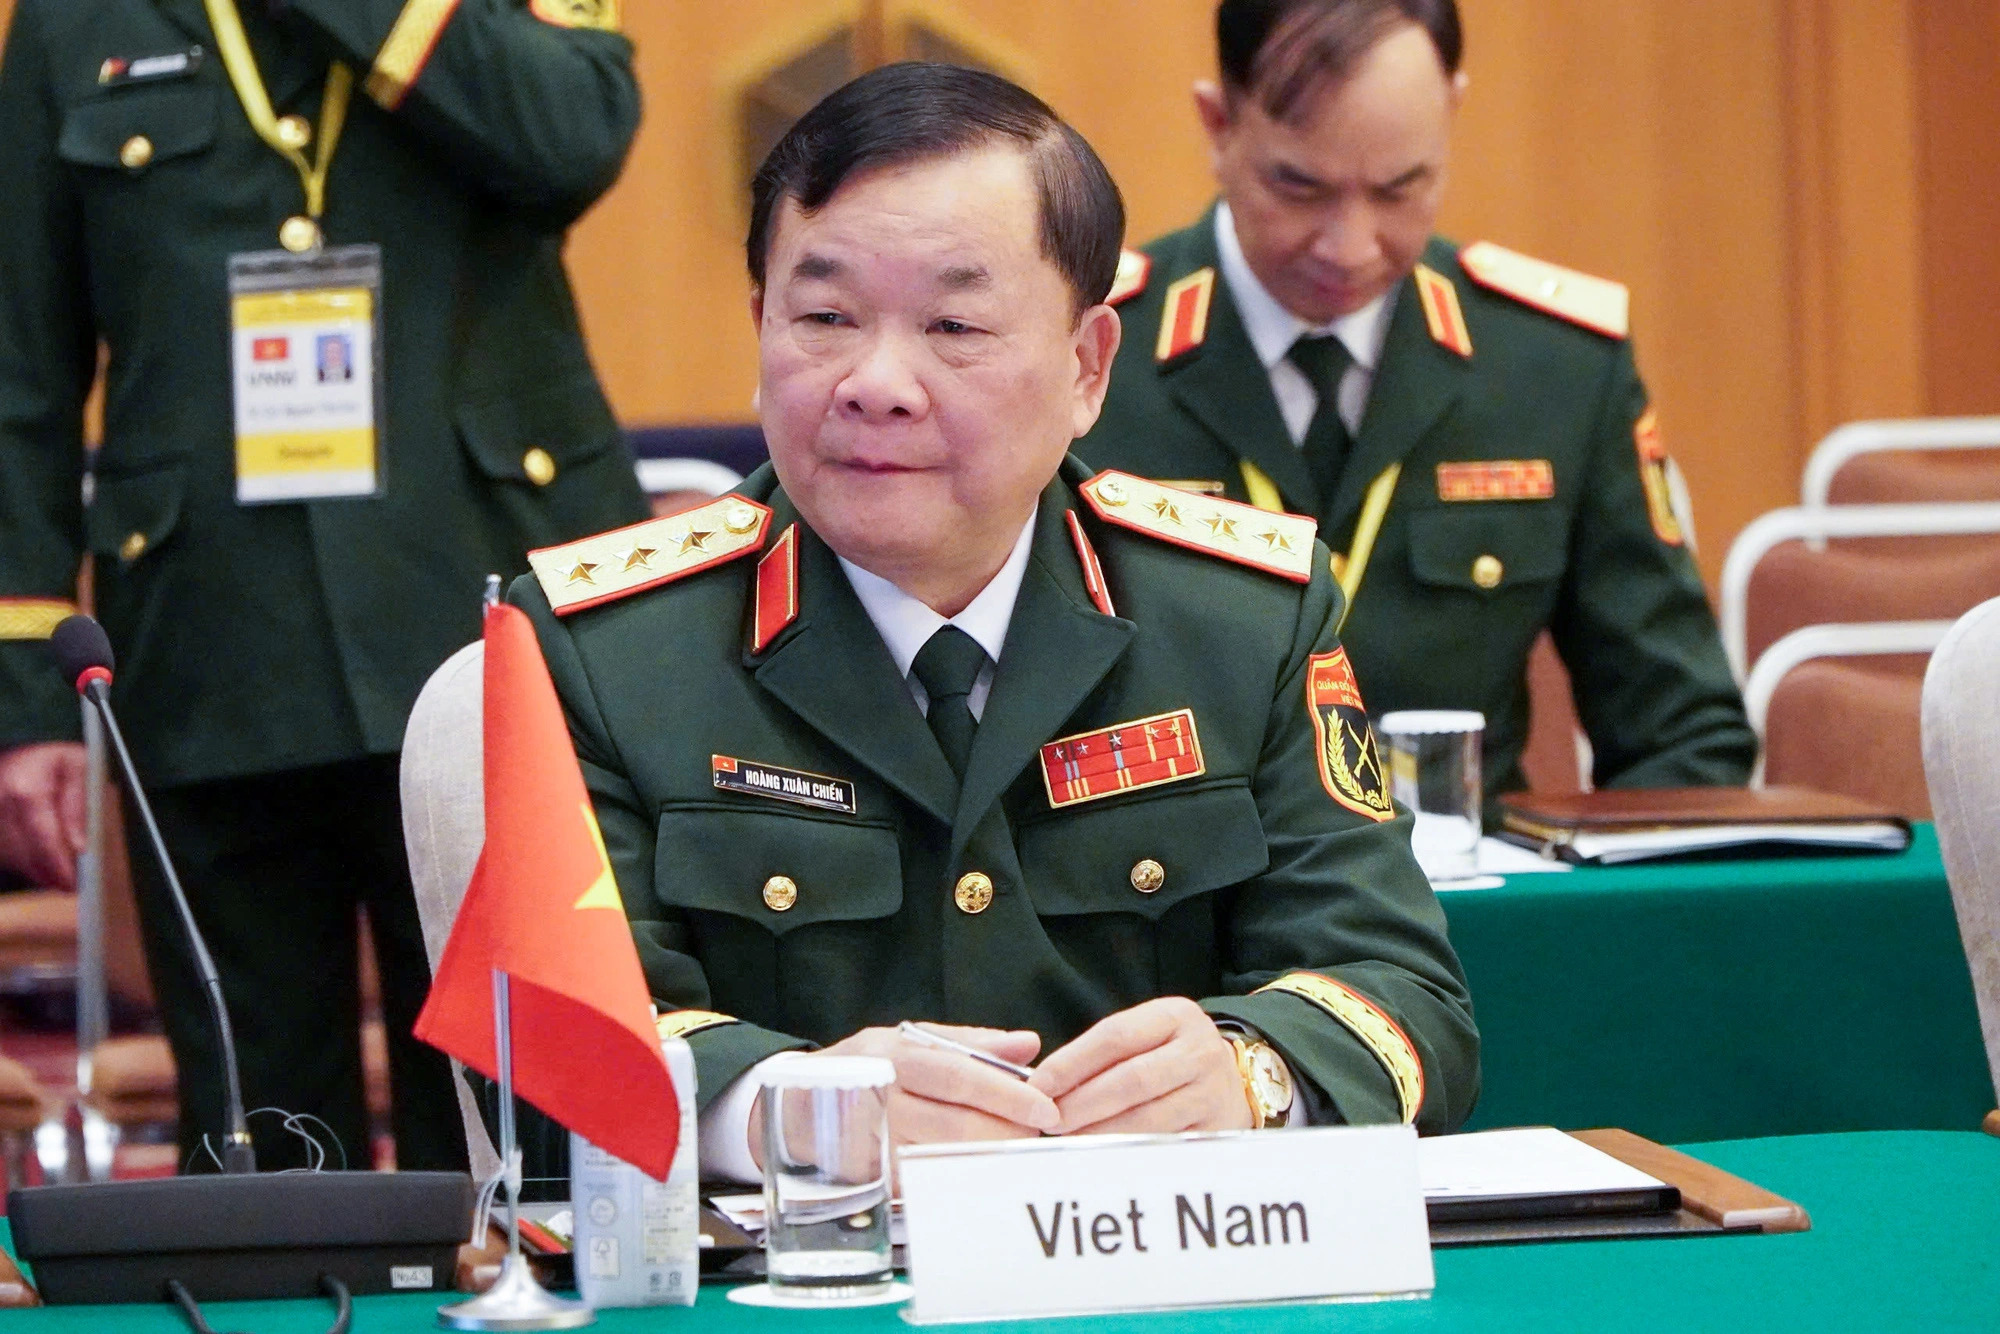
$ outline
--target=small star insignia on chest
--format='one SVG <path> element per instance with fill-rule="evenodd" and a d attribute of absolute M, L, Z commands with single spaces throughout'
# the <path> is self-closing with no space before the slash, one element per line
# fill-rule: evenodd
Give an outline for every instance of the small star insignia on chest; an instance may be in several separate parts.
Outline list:
<path fill-rule="evenodd" d="M 1167 522 L 1178 524 L 1182 522 L 1182 516 L 1178 505 L 1169 498 L 1162 496 L 1153 501 L 1150 507 L 1156 515 Z"/>
<path fill-rule="evenodd" d="M 571 584 L 582 583 L 589 584 L 595 582 L 593 576 L 599 565 L 591 562 L 580 562 L 569 572 L 569 580 Z"/>
<path fill-rule="evenodd" d="M 681 540 L 680 553 L 684 555 L 693 551 L 707 551 L 707 543 L 715 534 L 711 531 L 690 530 Z"/>
<path fill-rule="evenodd" d="M 1239 538 L 1236 519 L 1222 514 L 1212 514 L 1200 520 L 1210 529 L 1212 535 L 1233 540 Z"/>
<path fill-rule="evenodd" d="M 652 559 L 658 553 L 656 548 L 635 547 L 623 557 L 623 570 L 628 570 L 650 568 Z"/>

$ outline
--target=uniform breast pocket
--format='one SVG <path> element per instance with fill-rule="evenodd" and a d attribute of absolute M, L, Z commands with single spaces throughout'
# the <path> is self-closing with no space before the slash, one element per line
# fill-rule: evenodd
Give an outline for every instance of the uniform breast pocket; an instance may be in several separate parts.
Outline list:
<path fill-rule="evenodd" d="M 162 167 L 212 147 L 218 128 L 218 89 L 204 84 L 180 82 L 113 89 L 65 109 L 56 151 L 63 161 L 82 167 L 103 169 L 139 179 Z"/>
<path fill-rule="evenodd" d="M 1426 511 L 1413 515 L 1410 524 L 1410 558 L 1414 580 L 1432 588 L 1462 591 L 1484 599 L 1505 598 L 1518 591 L 1535 590 L 1548 595 L 1564 573 L 1567 557 L 1567 515 L 1553 501 L 1505 501 Z"/>
<path fill-rule="evenodd" d="M 1245 779 L 1230 778 L 1197 786 L 1175 786 L 1141 798 L 1113 798 L 1054 813 L 1019 827 L 1018 844 L 1027 892 L 1055 947 L 1081 972 L 1101 980 L 1113 995 L 1128 1002 L 1159 994 L 1207 995 L 1226 966 L 1230 888 L 1264 871 L 1269 855 L 1255 801 Z"/>
<path fill-rule="evenodd" d="M 903 902 L 899 844 L 893 825 L 778 810 L 752 810 L 729 803 L 694 802 L 663 808 L 658 820 L 654 891 L 663 904 L 684 912 L 711 991 L 714 1009 L 817 1040 L 843 1036 L 855 1027 L 847 1013 L 831 1013 L 820 997 L 863 998 L 875 991 L 894 949 L 893 923 Z"/>

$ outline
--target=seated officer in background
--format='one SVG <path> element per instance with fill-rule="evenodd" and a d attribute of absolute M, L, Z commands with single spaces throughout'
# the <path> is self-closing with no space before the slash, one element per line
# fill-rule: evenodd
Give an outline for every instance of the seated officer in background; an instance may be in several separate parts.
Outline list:
<path fill-rule="evenodd" d="M 774 465 L 704 508 L 540 553 L 512 594 L 535 618 L 664 1025 L 691 1040 L 700 1072 L 705 1171 L 748 1176 L 753 1065 L 808 1044 L 893 1058 L 900 1077 L 890 1119 L 897 1142 L 1326 1122 L 1413 1121 L 1429 1132 L 1459 1125 L 1477 1093 L 1477 1033 L 1445 923 L 1384 789 L 1372 736 L 1334 629 L 1341 604 L 1309 522 L 1085 470 L 1065 452 L 1096 418 L 1120 335 L 1109 292 L 1124 221 L 1119 193 L 1090 147 L 1037 99 L 999 78 L 962 68 L 908 63 L 859 78 L 805 115 L 758 173 L 748 248 L 761 361 L 760 410 Z M 921 1020 L 1016 1063 L 1047 1054 L 1030 1082 L 897 1036 L 900 1020 Z"/>
<path fill-rule="evenodd" d="M 1756 750 L 1670 490 L 1670 465 L 1627 338 L 1627 290 L 1483 243 L 1461 249 L 1431 234 L 1445 183 L 1450 125 L 1466 86 L 1454 0 L 1222 0 L 1217 13 L 1221 82 L 1194 89 L 1223 200 L 1195 224 L 1126 257 L 1113 295 L 1127 332 L 1100 422 L 1077 450 L 1091 463 L 1317 517 L 1353 613 L 1343 628 L 1358 679 L 1375 709 L 1462 708 L 1484 712 L 1487 797 L 1525 786 L 1518 762 L 1529 727 L 1526 663 L 1535 638 L 1547 627 L 1570 671 L 1577 711 L 1593 745 L 1596 785 L 1638 787 L 1744 783 Z"/>

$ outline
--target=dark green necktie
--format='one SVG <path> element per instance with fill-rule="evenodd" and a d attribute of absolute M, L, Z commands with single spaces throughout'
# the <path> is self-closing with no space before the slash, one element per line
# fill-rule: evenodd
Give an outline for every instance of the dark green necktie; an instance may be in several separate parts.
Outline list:
<path fill-rule="evenodd" d="M 982 647 L 969 634 L 948 624 L 934 633 L 914 658 L 911 670 L 928 695 L 928 723 L 949 764 L 961 780 L 965 773 L 977 724 L 969 704 L 969 695 L 987 657 Z"/>
<path fill-rule="evenodd" d="M 1297 339 L 1286 356 L 1305 374 L 1317 393 L 1318 404 L 1301 445 L 1302 458 L 1319 491 L 1319 504 L 1323 510 L 1331 506 L 1351 448 L 1350 436 L 1338 410 L 1340 382 L 1353 360 L 1346 346 L 1334 335 L 1307 335 Z"/>

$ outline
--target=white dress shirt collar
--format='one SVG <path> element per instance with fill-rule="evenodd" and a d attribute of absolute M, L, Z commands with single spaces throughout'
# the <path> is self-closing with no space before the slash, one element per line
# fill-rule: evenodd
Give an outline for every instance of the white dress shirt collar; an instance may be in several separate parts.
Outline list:
<path fill-rule="evenodd" d="M 1267 372 L 1283 362 L 1292 346 L 1300 336 L 1332 334 L 1340 338 L 1356 364 L 1371 373 L 1378 367 L 1388 331 L 1395 287 L 1354 313 L 1320 326 L 1310 325 L 1289 311 L 1262 285 L 1243 254 L 1228 203 L 1222 202 L 1216 208 L 1214 225 L 1222 275 L 1253 347 Z"/>
<path fill-rule="evenodd" d="M 972 637 L 984 649 L 991 664 L 997 666 L 1020 591 L 1030 553 L 1036 517 L 1032 512 L 1005 562 L 985 588 L 960 613 L 948 619 L 886 579 L 869 572 L 841 557 L 839 563 L 863 608 L 880 635 L 899 671 L 911 685 L 921 705 L 927 703 L 909 673 L 916 654 L 937 630 L 950 623 Z M 993 668 L 984 668 L 969 704 L 976 716 L 981 713 Z"/>

